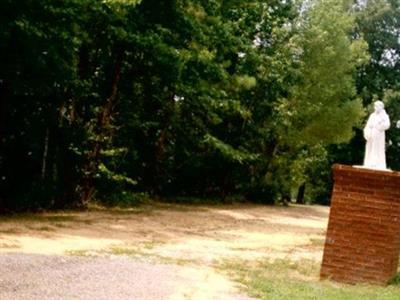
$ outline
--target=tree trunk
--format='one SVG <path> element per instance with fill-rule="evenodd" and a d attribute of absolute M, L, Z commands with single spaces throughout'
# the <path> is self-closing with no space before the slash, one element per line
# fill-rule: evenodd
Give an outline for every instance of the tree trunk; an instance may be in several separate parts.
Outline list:
<path fill-rule="evenodd" d="M 49 139 L 49 128 L 47 128 L 46 131 L 44 142 L 44 147 L 42 161 L 41 176 L 42 180 L 45 178 L 46 174 L 46 166 L 48 153 Z"/>
<path fill-rule="evenodd" d="M 94 176 L 98 169 L 100 162 L 100 152 L 103 147 L 103 141 L 107 134 L 106 127 L 111 124 L 112 110 L 117 97 L 118 85 L 119 85 L 124 51 L 120 50 L 117 55 L 111 80 L 111 87 L 109 96 L 106 100 L 98 116 L 97 125 L 97 138 L 94 142 L 92 150 L 88 153 L 86 165 L 84 167 L 84 177 L 81 186 L 82 189 L 81 204 L 86 205 L 92 198 L 94 194 L 95 188 Z"/>
<path fill-rule="evenodd" d="M 304 198 L 305 192 L 305 186 L 306 186 L 304 182 L 298 189 L 297 197 L 296 198 L 296 203 L 299 204 L 305 204 Z"/>
<path fill-rule="evenodd" d="M 156 194 L 161 194 L 163 189 L 164 183 L 163 178 L 164 180 L 166 176 L 166 172 L 164 163 L 167 156 L 168 152 L 167 142 L 174 138 L 173 133 L 170 126 L 171 124 L 171 120 L 176 111 L 175 105 L 174 94 L 171 90 L 166 96 L 166 106 L 163 107 L 163 115 L 162 120 L 164 128 L 161 131 L 160 135 L 155 144 L 154 161 L 154 172 L 153 179 L 154 177 L 153 189 Z"/>
<path fill-rule="evenodd" d="M 8 99 L 10 95 L 10 90 L 8 81 L 6 79 L 2 79 L 4 80 L 0 83 L 0 150 L 2 145 L 2 141 L 6 134 L 7 115 L 7 109 Z"/>

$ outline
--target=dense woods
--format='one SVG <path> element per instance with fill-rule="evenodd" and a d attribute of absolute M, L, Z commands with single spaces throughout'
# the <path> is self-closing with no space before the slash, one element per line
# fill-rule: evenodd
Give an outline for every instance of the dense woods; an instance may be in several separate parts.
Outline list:
<path fill-rule="evenodd" d="M 266 203 L 297 197 L 299 202 L 308 201 L 325 203 L 329 200 L 331 163 L 362 164 L 364 144 L 361 132 L 366 113 L 375 99 L 384 99 L 393 125 L 387 133 L 389 167 L 400 170 L 400 133 L 396 125 L 400 117 L 400 2 L 396 0 L 344 1 L 330 0 L 271 0 L 267 1 L 245 0 L 64 0 L 1 0 L 0 5 L 0 198 L 0 211 L 83 206 L 94 200 L 106 203 L 136 203 L 149 197 L 221 199 L 226 201 L 235 198 Z"/>

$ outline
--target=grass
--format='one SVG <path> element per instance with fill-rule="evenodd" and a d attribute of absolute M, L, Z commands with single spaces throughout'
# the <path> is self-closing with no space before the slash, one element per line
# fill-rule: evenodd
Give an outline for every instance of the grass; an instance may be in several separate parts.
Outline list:
<path fill-rule="evenodd" d="M 75 256 L 85 257 L 90 256 L 90 252 L 87 250 L 67 250 L 65 253 L 66 255 Z"/>
<path fill-rule="evenodd" d="M 323 247 L 325 243 L 325 237 L 320 237 L 322 238 L 311 238 L 310 241 L 310 245 L 314 247 Z"/>
<path fill-rule="evenodd" d="M 107 253 L 115 255 L 124 255 L 134 257 L 146 257 L 154 259 L 158 262 L 169 264 L 185 265 L 193 263 L 193 261 L 185 259 L 175 258 L 163 256 L 158 254 L 149 252 L 151 249 L 159 243 L 148 242 L 144 244 L 139 247 L 112 247 Z"/>
<path fill-rule="evenodd" d="M 260 299 L 277 300 L 284 300 L 288 299 L 295 300 L 380 300 L 400 300 L 400 274 L 394 279 L 392 284 L 386 287 L 370 285 L 349 285 L 326 281 L 319 281 L 319 263 L 311 260 L 303 260 L 294 262 L 286 260 L 265 261 L 246 261 L 225 261 L 220 266 L 222 270 L 230 275 L 232 279 L 242 284 L 247 291 L 252 295 Z"/>
<path fill-rule="evenodd" d="M 145 254 L 144 250 L 139 249 L 141 248 L 123 247 L 113 247 L 108 250 L 107 249 L 107 253 L 115 255 L 135 256 L 141 256 Z"/>
<path fill-rule="evenodd" d="M 158 242 L 146 242 L 134 247 L 131 246 L 127 247 L 115 246 L 110 248 L 96 251 L 82 250 L 70 250 L 65 252 L 65 255 L 86 257 L 91 256 L 104 255 L 104 254 L 108 255 L 127 256 L 135 258 L 139 258 L 144 257 L 151 259 L 159 263 L 169 264 L 184 265 L 192 264 L 195 262 L 192 260 L 184 259 L 168 257 L 164 256 L 154 253 L 150 252 L 155 246 L 161 244 Z"/>

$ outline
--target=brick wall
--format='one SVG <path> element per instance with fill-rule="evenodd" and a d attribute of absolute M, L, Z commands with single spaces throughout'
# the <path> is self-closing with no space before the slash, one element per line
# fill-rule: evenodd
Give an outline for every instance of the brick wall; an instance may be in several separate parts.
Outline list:
<path fill-rule="evenodd" d="M 373 170 L 342 165 L 334 165 L 333 169 L 334 185 L 331 201 L 331 207 L 321 270 L 321 279 L 328 278 L 337 281 L 350 283 L 367 282 L 372 283 L 385 284 L 396 275 L 398 266 L 400 247 L 400 172 L 393 172 Z"/>

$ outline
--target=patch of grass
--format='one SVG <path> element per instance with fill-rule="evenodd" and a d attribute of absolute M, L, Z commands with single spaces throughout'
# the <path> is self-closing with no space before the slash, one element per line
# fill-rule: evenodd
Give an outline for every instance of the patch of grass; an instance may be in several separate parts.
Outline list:
<path fill-rule="evenodd" d="M 67 255 L 74 256 L 80 256 L 85 257 L 90 256 L 90 252 L 87 250 L 69 250 L 65 251 L 66 256 Z"/>
<path fill-rule="evenodd" d="M 142 243 L 143 248 L 148 249 L 146 250 L 150 250 L 154 248 L 155 246 L 163 244 L 161 242 L 153 241 L 149 241 L 147 242 Z"/>
<path fill-rule="evenodd" d="M 322 238 L 311 238 L 310 241 L 310 245 L 313 246 L 319 247 L 323 247 L 325 243 L 325 237 L 320 237 Z"/>
<path fill-rule="evenodd" d="M 177 258 L 171 257 L 162 256 L 158 255 L 153 256 L 160 262 L 166 264 L 173 264 L 182 266 L 187 265 L 191 265 L 195 264 L 197 265 L 199 264 L 194 261 L 195 260 Z"/>
<path fill-rule="evenodd" d="M 106 253 L 116 255 L 124 255 L 134 257 L 145 257 L 153 259 L 158 262 L 169 264 L 186 265 L 194 263 L 192 260 L 169 257 L 163 256 L 155 253 L 147 252 L 154 247 L 154 245 L 148 244 L 143 244 L 143 248 L 139 247 L 113 247 L 109 249 Z"/>
<path fill-rule="evenodd" d="M 152 241 L 148 241 L 139 244 L 135 246 L 128 246 L 124 247 L 116 246 L 110 248 L 107 252 L 111 254 L 117 255 L 138 256 L 154 256 L 154 254 L 148 252 L 152 250 L 155 246 L 160 244 L 160 242 Z"/>
<path fill-rule="evenodd" d="M 134 248 L 116 247 L 111 247 L 107 252 L 107 253 L 115 255 L 119 255 L 134 256 L 141 256 L 145 254 L 146 253 L 142 250 L 138 248 Z"/>
<path fill-rule="evenodd" d="M 242 261 L 230 261 L 222 263 L 220 266 L 224 272 L 228 273 L 233 279 L 242 284 L 251 295 L 263 299 L 284 300 L 288 299 L 299 300 L 306 300 L 311 299 L 320 300 L 379 300 L 396 300 L 400 299 L 400 294 L 399 275 L 392 285 L 385 287 L 370 285 L 349 285 L 326 281 L 319 281 L 319 263 L 311 260 L 302 260 L 295 262 L 286 260 L 264 261 Z"/>

